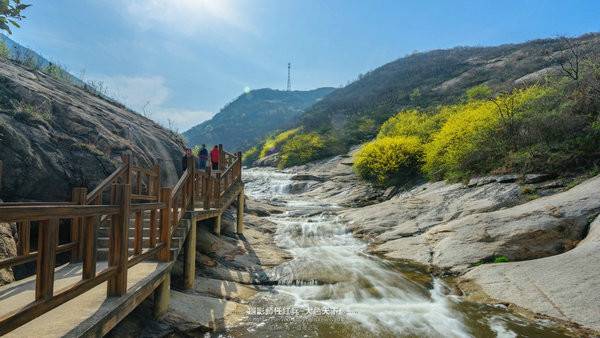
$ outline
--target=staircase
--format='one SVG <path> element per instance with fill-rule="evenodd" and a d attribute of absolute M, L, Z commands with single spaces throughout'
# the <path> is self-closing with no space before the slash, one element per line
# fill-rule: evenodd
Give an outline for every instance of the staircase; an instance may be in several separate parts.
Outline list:
<path fill-rule="evenodd" d="M 110 242 L 110 220 L 104 220 L 97 229 L 97 240 L 96 244 L 97 248 L 97 261 L 107 261 Z M 184 244 L 186 235 L 191 224 L 189 224 L 184 217 L 177 228 L 173 231 L 173 235 L 171 238 L 171 257 L 177 257 Z M 142 213 L 142 248 L 150 248 L 150 211 L 146 211 Z M 129 257 L 134 255 L 134 245 L 136 228 L 135 227 L 135 217 L 131 217 L 129 221 L 128 246 Z M 154 243 L 159 243 L 159 234 L 156 233 Z"/>

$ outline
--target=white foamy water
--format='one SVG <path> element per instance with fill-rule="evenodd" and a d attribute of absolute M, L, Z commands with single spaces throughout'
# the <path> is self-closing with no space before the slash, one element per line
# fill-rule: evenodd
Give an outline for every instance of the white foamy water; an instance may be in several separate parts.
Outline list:
<path fill-rule="evenodd" d="M 452 310 L 451 304 L 453 300 L 443 294 L 443 284 L 434 279 L 432 288 L 428 289 L 407 279 L 399 272 L 390 270 L 389 264 L 376 257 L 366 254 L 366 243 L 356 239 L 346 229 L 346 225 L 334 214 L 338 207 L 318 201 L 308 200 L 287 193 L 291 175 L 266 169 L 245 170 L 246 192 L 255 199 L 273 201 L 287 205 L 289 212 L 268 218 L 279 225 L 275 238 L 278 245 L 292 253 L 294 259 L 278 268 L 276 274 L 279 284 L 275 290 L 292 296 L 297 307 L 314 307 L 339 309 L 338 315 L 345 316 L 347 320 L 355 321 L 375 334 L 382 330 L 404 335 L 458 337 L 471 337 L 463 322 L 461 313 Z"/>

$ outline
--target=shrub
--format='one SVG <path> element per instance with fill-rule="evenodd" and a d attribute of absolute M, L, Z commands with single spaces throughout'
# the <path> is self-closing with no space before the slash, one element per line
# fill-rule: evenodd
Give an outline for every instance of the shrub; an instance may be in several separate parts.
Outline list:
<path fill-rule="evenodd" d="M 378 134 L 379 138 L 385 137 L 404 136 L 417 136 L 421 141 L 426 142 L 430 139 L 431 135 L 439 129 L 447 116 L 447 113 L 443 112 L 439 114 L 431 115 L 413 109 L 400 112 L 383 123 Z"/>
<path fill-rule="evenodd" d="M 419 174 L 419 168 L 421 164 L 423 155 L 423 147 L 419 138 L 414 136 L 399 136 L 395 137 L 382 137 L 370 142 L 363 146 L 355 156 L 354 165 L 354 169 L 361 178 L 383 185 L 397 184 L 413 178 Z"/>
<path fill-rule="evenodd" d="M 296 128 L 281 132 L 281 133 L 266 139 L 260 152 L 259 157 L 262 158 L 274 152 L 278 151 L 282 144 L 287 140 L 298 132 L 300 128 Z"/>
<path fill-rule="evenodd" d="M 250 165 L 259 158 L 259 150 L 258 146 L 255 146 L 245 151 L 242 156 L 242 161 L 244 165 Z"/>
<path fill-rule="evenodd" d="M 34 105 L 21 101 L 17 101 L 14 105 L 15 112 L 14 117 L 19 120 L 27 123 L 36 124 L 42 124 L 48 126 L 52 120 L 52 115 L 50 111 L 46 108 L 39 106 Z"/>
<path fill-rule="evenodd" d="M 465 179 L 474 174 L 485 173 L 504 165 L 503 160 L 509 151 L 516 150 L 515 146 L 521 133 L 519 129 L 520 123 L 531 109 L 533 103 L 549 93 L 545 87 L 533 86 L 528 88 L 514 91 L 513 93 L 501 95 L 493 100 L 475 100 L 447 108 L 450 116 L 441 129 L 433 135 L 432 141 L 425 146 L 425 163 L 422 170 L 433 179 L 447 179 L 454 180 Z"/>
<path fill-rule="evenodd" d="M 293 166 L 302 164 L 321 158 L 325 155 L 324 151 L 326 144 L 322 137 L 316 133 L 310 133 L 306 134 L 297 134 L 288 139 L 283 146 L 280 152 L 280 157 L 278 165 L 281 168 Z"/>
<path fill-rule="evenodd" d="M 492 90 L 489 86 L 482 84 L 473 87 L 467 90 L 466 93 L 467 100 L 471 101 L 478 100 L 482 100 L 487 99 L 492 97 Z"/>

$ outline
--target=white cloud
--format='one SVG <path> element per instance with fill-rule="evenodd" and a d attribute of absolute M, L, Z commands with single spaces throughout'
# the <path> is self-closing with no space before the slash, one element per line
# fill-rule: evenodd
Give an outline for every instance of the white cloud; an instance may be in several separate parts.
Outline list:
<path fill-rule="evenodd" d="M 159 122 L 165 127 L 169 127 L 169 121 L 172 122 L 174 129 L 180 132 L 183 132 L 200 123 L 211 118 L 214 114 L 214 112 L 198 110 L 191 110 L 172 108 L 161 108 L 159 107 L 156 112 L 152 112 L 151 118 Z"/>
<path fill-rule="evenodd" d="M 160 76 L 129 76 L 119 75 L 113 76 L 98 75 L 89 77 L 93 81 L 100 81 L 106 90 L 108 95 L 137 112 L 143 114 L 166 127 L 172 124 L 172 127 L 180 131 L 184 131 L 199 123 L 211 118 L 214 114 L 213 112 L 197 109 L 184 109 L 168 107 L 167 101 L 170 96 L 170 90 L 167 86 L 164 78 Z"/>
<path fill-rule="evenodd" d="M 170 89 L 166 86 L 164 77 L 158 76 L 125 76 L 121 75 L 113 76 L 98 75 L 89 77 L 93 81 L 100 81 L 107 88 L 109 96 L 114 98 L 123 103 L 134 110 L 142 112 L 146 108 L 153 108 L 161 105 L 170 97 Z"/>
<path fill-rule="evenodd" d="M 138 25 L 138 27 L 145 30 L 153 28 L 190 35 L 203 31 L 209 33 L 214 31 L 214 27 L 220 25 L 224 25 L 244 31 L 253 31 L 254 29 L 230 0 L 177 0 L 173 1 L 159 0 L 121 0 L 122 6 L 127 14 L 130 21 Z"/>

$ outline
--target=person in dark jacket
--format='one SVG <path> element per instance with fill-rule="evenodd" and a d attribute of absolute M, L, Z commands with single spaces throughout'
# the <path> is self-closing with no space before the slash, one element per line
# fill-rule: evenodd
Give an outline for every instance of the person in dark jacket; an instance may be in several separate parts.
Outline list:
<path fill-rule="evenodd" d="M 183 157 L 182 158 L 182 176 L 184 171 L 185 172 L 187 168 L 188 164 L 188 159 L 193 158 L 192 150 L 189 148 L 185 148 L 185 153 Z"/>
<path fill-rule="evenodd" d="M 219 149 L 217 145 L 215 145 L 212 150 L 211 149 L 210 155 L 212 166 L 212 170 L 219 170 L 219 164 L 220 154 Z"/>
<path fill-rule="evenodd" d="M 208 151 L 205 144 L 203 144 L 200 151 L 199 152 L 198 169 L 201 170 L 205 170 L 206 168 L 207 163 L 208 159 Z"/>

